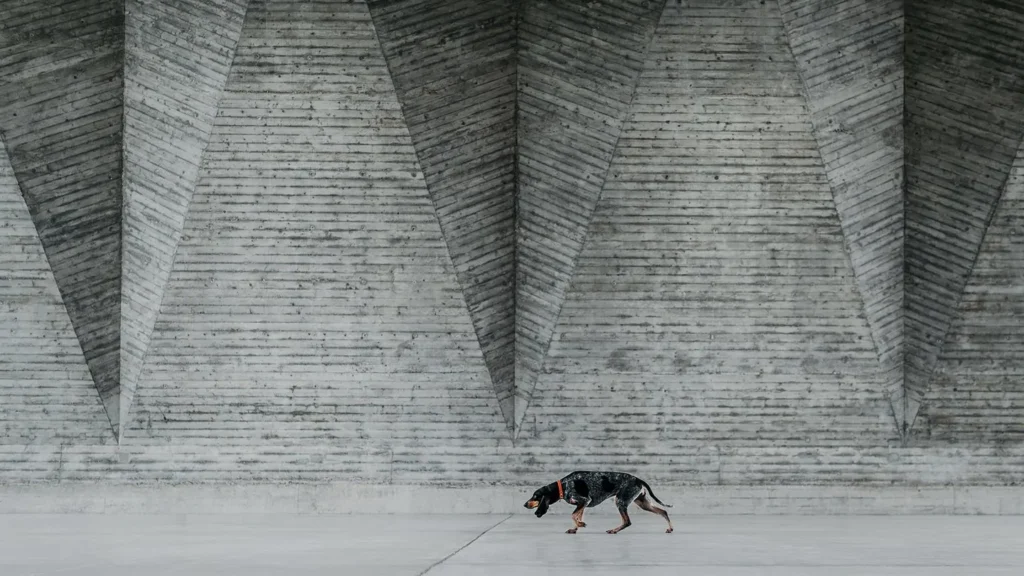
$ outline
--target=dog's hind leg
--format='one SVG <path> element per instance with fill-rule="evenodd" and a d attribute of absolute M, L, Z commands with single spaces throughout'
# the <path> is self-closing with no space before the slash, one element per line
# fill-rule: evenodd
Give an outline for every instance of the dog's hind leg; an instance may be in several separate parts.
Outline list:
<path fill-rule="evenodd" d="M 621 525 L 606 532 L 610 534 L 616 534 L 631 525 L 631 521 L 628 514 L 628 501 L 623 501 L 617 498 L 616 501 L 616 505 L 619 511 L 622 521 Z"/>
<path fill-rule="evenodd" d="M 615 503 L 622 519 L 622 525 L 614 529 L 606 531 L 610 534 L 615 534 L 631 525 L 631 521 L 628 514 L 628 507 L 633 502 L 642 494 L 642 487 L 638 484 L 630 483 L 621 487 L 615 498 Z"/>
<path fill-rule="evenodd" d="M 573 512 L 572 517 L 574 523 L 574 527 L 566 531 L 569 534 L 576 534 L 578 529 L 578 528 L 582 528 L 587 526 L 583 521 L 583 516 L 585 509 L 585 504 L 581 503 L 582 504 L 578 504 L 576 510 Z"/>
<path fill-rule="evenodd" d="M 668 515 L 667 511 L 655 505 L 647 498 L 646 494 L 642 493 L 635 500 L 636 504 L 641 508 L 645 510 L 662 516 L 668 523 L 668 528 L 665 533 L 672 533 L 674 529 L 671 521 Z"/>

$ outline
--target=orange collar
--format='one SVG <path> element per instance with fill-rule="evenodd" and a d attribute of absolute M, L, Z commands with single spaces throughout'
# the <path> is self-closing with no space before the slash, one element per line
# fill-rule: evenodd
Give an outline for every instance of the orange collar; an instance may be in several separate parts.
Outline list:
<path fill-rule="evenodd" d="M 558 480 L 556 483 L 558 488 L 559 494 L 559 500 L 565 499 L 564 498 L 564 491 L 563 486 L 561 480 Z"/>

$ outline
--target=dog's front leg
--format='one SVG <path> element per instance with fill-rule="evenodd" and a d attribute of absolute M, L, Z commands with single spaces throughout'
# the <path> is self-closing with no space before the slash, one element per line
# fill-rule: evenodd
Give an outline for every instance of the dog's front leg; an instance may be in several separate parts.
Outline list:
<path fill-rule="evenodd" d="M 573 518 L 575 523 L 578 528 L 582 528 L 586 527 L 586 523 L 583 520 L 584 513 L 588 502 L 579 502 L 577 507 L 573 514 Z"/>
<path fill-rule="evenodd" d="M 573 513 L 572 516 L 574 527 L 566 531 L 569 534 L 576 534 L 579 527 L 580 528 L 586 527 L 586 525 L 583 521 L 583 514 L 586 507 L 584 503 L 578 503 L 576 509 Z"/>

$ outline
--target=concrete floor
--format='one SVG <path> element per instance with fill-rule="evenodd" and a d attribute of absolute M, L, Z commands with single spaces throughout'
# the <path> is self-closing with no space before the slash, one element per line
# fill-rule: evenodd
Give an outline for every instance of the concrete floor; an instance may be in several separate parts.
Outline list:
<path fill-rule="evenodd" d="M 675 534 L 665 534 L 660 519 L 634 513 L 634 526 L 616 536 L 603 532 L 616 524 L 617 517 L 603 513 L 587 516 L 588 527 L 575 536 L 566 535 L 569 509 L 564 507 L 538 521 L 527 512 L 510 516 L 174 516 L 0 515 L 0 575 L 118 576 L 122 575 L 309 574 L 368 576 L 556 575 L 561 576 L 604 574 L 742 576 L 881 575 L 922 576 L 1024 574 L 1024 517 L 796 517 L 742 516 L 688 517 L 677 514 Z"/>

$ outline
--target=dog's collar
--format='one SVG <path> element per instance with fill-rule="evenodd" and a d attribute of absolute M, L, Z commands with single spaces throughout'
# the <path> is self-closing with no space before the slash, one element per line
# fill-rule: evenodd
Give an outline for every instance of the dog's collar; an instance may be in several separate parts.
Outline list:
<path fill-rule="evenodd" d="M 556 482 L 559 494 L 559 500 L 565 499 L 564 498 L 564 490 L 561 479 Z"/>

